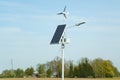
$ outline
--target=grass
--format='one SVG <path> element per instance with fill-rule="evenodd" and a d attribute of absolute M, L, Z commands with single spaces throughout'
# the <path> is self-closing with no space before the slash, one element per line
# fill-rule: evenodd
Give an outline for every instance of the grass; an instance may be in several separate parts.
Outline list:
<path fill-rule="evenodd" d="M 61 78 L 0 78 L 0 80 L 61 80 Z M 120 80 L 120 78 L 65 78 L 65 80 Z"/>

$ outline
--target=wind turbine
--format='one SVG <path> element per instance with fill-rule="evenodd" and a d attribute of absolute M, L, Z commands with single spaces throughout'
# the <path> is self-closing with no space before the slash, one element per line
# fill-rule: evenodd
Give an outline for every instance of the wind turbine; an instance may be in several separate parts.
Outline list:
<path fill-rule="evenodd" d="M 65 36 L 65 30 L 66 32 L 65 28 L 66 30 L 66 24 L 61 24 L 63 25 L 58 25 L 58 26 L 51 41 L 50 44 L 61 44 L 61 48 L 62 58 L 62 80 L 64 80 L 64 54 L 65 44 L 69 43 L 69 38 L 68 40 Z M 57 14 L 58 15 L 63 15 L 66 21 L 67 18 L 67 15 L 70 13 L 66 12 L 66 6 L 65 6 L 63 11 Z M 67 28 L 71 28 L 75 26 L 79 26 L 86 23 L 87 22 L 82 22 L 78 23 L 71 27 L 67 27 Z"/>
<path fill-rule="evenodd" d="M 67 14 L 68 16 L 69 12 L 66 12 L 66 7 L 65 5 L 63 12 L 58 13 L 57 15 L 63 15 L 66 20 L 67 18 Z"/>

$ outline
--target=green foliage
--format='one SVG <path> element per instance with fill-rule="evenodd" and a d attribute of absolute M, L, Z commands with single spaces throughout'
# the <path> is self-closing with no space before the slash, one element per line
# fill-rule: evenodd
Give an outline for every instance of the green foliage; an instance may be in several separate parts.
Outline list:
<path fill-rule="evenodd" d="M 52 72 L 50 68 L 47 70 L 47 77 L 51 77 Z"/>
<path fill-rule="evenodd" d="M 96 59 L 91 62 L 93 69 L 95 73 L 95 77 L 105 77 L 105 71 L 104 64 L 104 60 L 103 60 L 99 58 Z"/>
<path fill-rule="evenodd" d="M 74 72 L 73 68 L 73 64 L 74 63 L 70 62 L 69 71 L 69 76 L 67 77 L 73 78 L 74 77 L 74 73 L 72 72 Z"/>
<path fill-rule="evenodd" d="M 113 77 L 114 75 L 114 70 L 112 69 L 114 69 L 112 65 L 111 61 L 107 60 L 105 61 L 104 62 L 105 74 L 106 77 Z"/>
<path fill-rule="evenodd" d="M 79 77 L 79 71 L 80 67 L 79 69 L 76 65 L 74 68 L 73 75 L 73 77 Z"/>
<path fill-rule="evenodd" d="M 62 66 L 61 61 L 58 61 L 57 64 L 57 68 L 56 69 L 57 73 L 57 77 L 61 77 L 62 73 Z"/>
<path fill-rule="evenodd" d="M 45 64 L 39 64 L 37 69 L 38 75 L 38 77 L 44 77 L 45 75 Z"/>
<path fill-rule="evenodd" d="M 1 75 L 1 77 L 7 78 L 5 77 L 10 78 L 14 78 L 15 76 L 15 74 L 13 70 L 4 70 Z"/>
<path fill-rule="evenodd" d="M 79 72 L 79 77 L 87 78 L 90 77 L 94 77 L 94 72 L 92 66 L 87 62 L 90 61 L 86 58 L 83 58 L 82 62 L 79 64 L 79 70 L 78 68 Z"/>
<path fill-rule="evenodd" d="M 74 78 L 72 77 L 85 78 L 92 77 L 99 78 L 108 77 L 106 78 L 113 77 L 119 77 L 120 74 L 118 70 L 112 63 L 110 60 L 104 60 L 100 58 L 95 59 L 90 61 L 90 60 L 86 58 L 82 58 L 79 63 L 79 64 L 74 65 L 72 61 L 65 61 L 65 65 L 64 66 L 65 70 L 64 74 L 65 72 L 65 77 Z M 37 72 L 39 72 L 35 74 L 37 78 L 38 77 L 56 77 L 60 78 L 62 74 L 62 59 L 58 57 L 55 58 L 55 59 L 51 61 L 46 63 L 47 64 L 39 64 L 37 67 Z M 30 77 L 28 76 L 33 77 L 34 71 L 35 70 L 31 67 L 32 68 L 27 68 L 25 71 L 19 68 L 15 70 L 5 70 L 0 74 L 0 78 L 15 78 L 13 77 L 19 78 L 23 78 L 25 76 Z"/>
<path fill-rule="evenodd" d="M 50 62 L 50 66 L 52 73 L 52 77 L 59 77 L 60 78 L 62 74 L 62 62 L 61 58 L 57 57 L 53 60 L 51 61 Z M 65 69 L 66 71 L 66 66 Z"/>
<path fill-rule="evenodd" d="M 120 74 L 117 68 L 115 67 L 113 67 L 114 75 L 114 77 L 119 77 L 119 73 Z"/>
<path fill-rule="evenodd" d="M 31 66 L 31 68 L 27 68 L 25 71 L 26 76 L 32 76 L 34 74 L 34 70 Z"/>
<path fill-rule="evenodd" d="M 118 77 L 119 75 L 119 73 L 117 69 L 116 70 L 116 66 L 115 68 L 110 60 L 103 60 L 99 58 L 94 60 L 93 59 L 92 63 L 91 63 L 95 73 L 95 77 Z"/>
<path fill-rule="evenodd" d="M 24 72 L 25 71 L 19 68 L 18 69 L 14 71 L 16 76 L 15 77 L 19 78 L 23 78 L 25 74 Z"/>

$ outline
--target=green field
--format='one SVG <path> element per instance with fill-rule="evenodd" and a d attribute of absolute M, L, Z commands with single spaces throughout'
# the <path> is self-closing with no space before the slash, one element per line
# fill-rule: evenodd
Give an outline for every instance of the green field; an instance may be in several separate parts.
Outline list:
<path fill-rule="evenodd" d="M 61 80 L 61 78 L 0 78 L 0 80 Z M 120 78 L 65 78 L 65 80 L 120 80 Z"/>

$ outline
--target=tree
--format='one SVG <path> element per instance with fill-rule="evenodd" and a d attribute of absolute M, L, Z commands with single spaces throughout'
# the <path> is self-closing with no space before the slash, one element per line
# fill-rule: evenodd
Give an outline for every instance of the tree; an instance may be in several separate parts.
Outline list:
<path fill-rule="evenodd" d="M 34 68 L 30 67 L 32 68 L 27 68 L 25 71 L 26 76 L 32 76 L 34 73 Z"/>
<path fill-rule="evenodd" d="M 68 77 L 73 78 L 74 76 L 73 72 L 74 72 L 73 68 L 73 64 L 74 63 L 70 62 L 69 70 L 69 74 Z"/>
<path fill-rule="evenodd" d="M 73 77 L 79 77 L 79 73 L 78 66 L 75 66 L 74 68 Z"/>
<path fill-rule="evenodd" d="M 37 69 L 39 76 L 40 77 L 44 77 L 45 75 L 45 64 L 39 64 Z"/>
<path fill-rule="evenodd" d="M 98 58 L 94 60 L 91 62 L 91 63 L 95 73 L 95 77 L 115 77 L 119 76 L 119 73 L 117 69 L 116 70 L 116 66 L 115 68 L 110 60 L 105 60 Z"/>
<path fill-rule="evenodd" d="M 15 77 L 15 74 L 13 70 L 5 70 L 3 71 L 1 76 L 5 78 L 11 78 Z"/>
<path fill-rule="evenodd" d="M 95 77 L 105 77 L 105 70 L 104 65 L 105 67 L 104 62 L 104 60 L 100 58 L 96 58 L 98 59 L 93 60 L 91 63 L 92 66 L 95 74 Z"/>
<path fill-rule="evenodd" d="M 50 62 L 50 66 L 52 73 L 52 77 L 61 77 L 62 71 L 62 59 L 58 57 L 55 58 L 55 59 Z"/>
<path fill-rule="evenodd" d="M 88 77 L 94 77 L 94 72 L 92 67 L 89 63 L 89 60 L 87 58 L 83 58 L 81 63 L 79 65 L 79 77 L 87 78 Z"/>
<path fill-rule="evenodd" d="M 51 77 L 52 72 L 50 68 L 47 70 L 47 77 Z"/>
<path fill-rule="evenodd" d="M 108 77 L 113 77 L 114 75 L 114 69 L 112 65 L 111 61 L 107 60 L 105 62 L 104 60 L 105 70 L 105 76 Z"/>
<path fill-rule="evenodd" d="M 114 77 L 119 77 L 120 75 L 120 74 L 117 68 L 115 67 L 113 67 L 114 73 Z"/>
<path fill-rule="evenodd" d="M 19 78 L 23 78 L 25 74 L 24 72 L 25 71 L 19 68 L 16 70 L 15 69 L 15 74 L 16 76 L 15 77 Z"/>
<path fill-rule="evenodd" d="M 47 70 L 50 69 L 51 71 L 51 77 L 56 77 L 60 78 L 62 74 L 62 59 L 59 57 L 55 57 L 55 59 L 49 62 L 48 62 L 45 64 L 43 65 L 47 66 Z M 67 77 L 68 77 L 69 67 L 69 62 L 67 61 L 65 61 L 64 70 L 65 68 L 64 74 L 65 72 L 64 76 Z M 38 72 L 38 69 L 37 70 Z M 47 75 L 48 75 L 48 74 L 47 73 Z"/>

